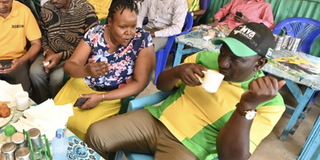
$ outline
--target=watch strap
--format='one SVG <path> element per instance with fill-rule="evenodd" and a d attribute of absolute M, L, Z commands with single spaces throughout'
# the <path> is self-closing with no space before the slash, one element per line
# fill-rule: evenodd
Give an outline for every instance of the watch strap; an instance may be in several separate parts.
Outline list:
<path fill-rule="evenodd" d="M 247 113 L 247 112 L 252 111 L 257 112 L 257 110 L 252 110 L 254 109 L 247 110 L 245 111 L 240 108 L 240 104 L 238 102 L 236 105 L 236 110 L 239 114 L 245 118 L 245 117 Z"/>
<path fill-rule="evenodd" d="M 239 107 L 239 103 L 237 103 L 236 106 L 236 110 L 240 115 L 244 117 L 246 113 L 246 112 Z"/>

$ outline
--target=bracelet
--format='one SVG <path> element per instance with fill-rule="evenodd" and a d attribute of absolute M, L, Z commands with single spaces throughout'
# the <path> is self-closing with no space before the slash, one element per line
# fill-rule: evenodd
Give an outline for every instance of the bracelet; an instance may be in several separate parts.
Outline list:
<path fill-rule="evenodd" d="M 105 100 L 105 96 L 103 92 L 102 97 L 102 102 Z"/>

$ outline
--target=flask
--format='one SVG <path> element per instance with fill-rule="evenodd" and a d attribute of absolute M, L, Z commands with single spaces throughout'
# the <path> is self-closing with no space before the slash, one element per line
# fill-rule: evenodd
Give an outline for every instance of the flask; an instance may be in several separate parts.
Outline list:
<path fill-rule="evenodd" d="M 63 129 L 58 129 L 56 132 L 56 136 L 53 138 L 51 143 L 53 151 L 53 160 L 68 160 L 67 156 L 68 142 L 68 138 L 66 137 Z"/>

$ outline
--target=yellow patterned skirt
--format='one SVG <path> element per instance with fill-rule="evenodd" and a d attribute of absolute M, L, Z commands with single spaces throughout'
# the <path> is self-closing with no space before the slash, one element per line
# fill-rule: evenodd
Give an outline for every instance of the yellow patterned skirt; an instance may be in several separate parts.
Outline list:
<path fill-rule="evenodd" d="M 87 130 L 91 124 L 98 121 L 115 115 L 119 112 L 121 105 L 121 99 L 116 100 L 106 101 L 100 103 L 92 109 L 88 110 L 82 110 L 77 107 L 73 107 L 74 115 L 68 118 L 67 128 L 71 131 L 78 137 L 82 140 L 85 141 Z M 80 94 L 101 93 L 103 92 L 93 90 L 87 86 L 82 78 L 70 78 L 70 79 L 59 92 L 54 99 L 55 105 L 64 105 L 70 103 L 74 104 L 77 99 L 78 99 Z"/>

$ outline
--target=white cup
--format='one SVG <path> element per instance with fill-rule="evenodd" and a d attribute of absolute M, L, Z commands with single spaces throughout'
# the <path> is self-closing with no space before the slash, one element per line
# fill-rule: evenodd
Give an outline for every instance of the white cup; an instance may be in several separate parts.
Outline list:
<path fill-rule="evenodd" d="M 21 91 L 15 94 L 16 103 L 16 107 L 18 111 L 19 110 L 21 111 L 27 109 L 29 106 L 29 97 L 28 92 L 24 91 Z"/>
<path fill-rule="evenodd" d="M 206 71 L 201 71 L 206 74 L 205 75 L 204 80 L 201 80 L 200 76 L 199 79 L 199 80 L 202 84 L 202 88 L 206 91 L 210 93 L 214 93 L 217 92 L 218 89 L 224 77 L 224 75 L 216 71 L 212 70 L 208 70 Z"/>

